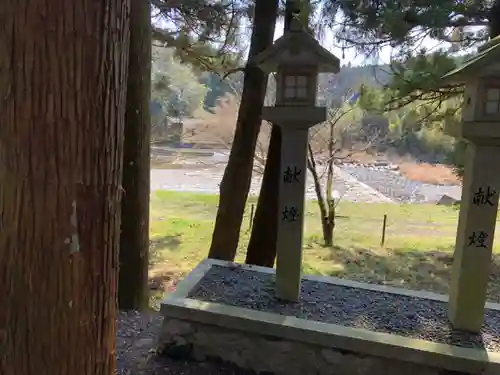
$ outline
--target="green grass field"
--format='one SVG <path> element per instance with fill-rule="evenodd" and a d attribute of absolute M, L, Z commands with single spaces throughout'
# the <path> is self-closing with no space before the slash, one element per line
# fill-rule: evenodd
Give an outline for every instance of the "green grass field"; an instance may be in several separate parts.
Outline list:
<path fill-rule="evenodd" d="M 458 214 L 457 208 L 432 205 L 409 205 L 341 202 L 337 209 L 337 224 L 334 236 L 335 246 L 329 249 L 322 246 L 321 229 L 316 202 L 312 201 L 307 203 L 307 211 L 305 227 L 303 269 L 306 274 L 329 275 L 353 280 L 380 283 L 407 288 L 447 293 Z M 162 290 L 168 290 L 200 261 L 206 257 L 210 244 L 218 200 L 217 195 L 156 191 L 151 195 L 151 282 Z M 252 197 L 248 203 L 242 230 L 237 261 L 243 260 L 249 234 L 250 206 L 256 202 Z M 500 260 L 495 257 L 489 293 L 489 300 L 500 301 Z M 385 246 L 381 246 L 381 234 L 384 213 L 387 217 Z M 498 243 L 494 253 L 500 253 Z"/>

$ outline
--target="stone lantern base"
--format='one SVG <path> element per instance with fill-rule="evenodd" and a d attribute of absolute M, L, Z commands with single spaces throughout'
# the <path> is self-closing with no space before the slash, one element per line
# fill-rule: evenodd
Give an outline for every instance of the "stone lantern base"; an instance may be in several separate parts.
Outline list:
<path fill-rule="evenodd" d="M 431 293 L 414 291 L 325 277 L 303 277 L 300 302 L 285 302 L 277 299 L 274 290 L 275 275 L 272 269 L 240 265 L 206 259 L 195 269 L 162 304 L 163 324 L 159 345 L 165 355 L 190 357 L 195 360 L 221 360 L 258 373 L 281 374 L 397 375 L 403 374 L 442 375 L 444 370 L 457 371 L 463 374 L 500 374 L 500 304 L 487 304 L 484 331 L 476 335 L 453 329 L 446 319 L 446 305 L 447 297 Z"/>

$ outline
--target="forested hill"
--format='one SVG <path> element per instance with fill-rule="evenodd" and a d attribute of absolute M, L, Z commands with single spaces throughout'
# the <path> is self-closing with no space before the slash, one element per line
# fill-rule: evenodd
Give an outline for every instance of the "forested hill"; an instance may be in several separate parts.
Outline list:
<path fill-rule="evenodd" d="M 175 117 L 181 113 L 185 116 L 192 116 L 201 105 L 205 110 L 209 110 L 217 106 L 218 100 L 228 94 L 239 96 L 243 85 L 243 73 L 239 72 L 232 74 L 224 79 L 213 73 L 200 73 L 192 70 L 190 66 L 179 62 L 171 50 L 154 48 L 153 69 L 152 75 L 153 83 L 153 101 L 161 106 L 162 112 Z M 355 91 L 362 85 L 380 87 L 389 82 L 390 78 L 390 67 L 383 65 L 370 65 L 353 67 L 349 64 L 342 67 L 338 74 L 321 74 L 319 81 L 319 95 L 327 100 L 342 98 L 350 91 Z M 271 79 L 269 95 L 273 96 L 273 83 Z"/>
<path fill-rule="evenodd" d="M 348 90 L 356 91 L 361 84 L 373 87 L 380 87 L 390 82 L 391 73 L 389 65 L 374 65 L 358 66 L 354 67 L 347 65 L 342 67 L 338 74 L 329 74 L 321 75 L 319 80 L 320 90 L 324 95 L 332 97 L 344 96 Z M 202 75 L 201 82 L 206 86 L 208 91 L 204 103 L 205 108 L 210 108 L 215 106 L 218 99 L 228 93 L 235 91 L 239 94 L 242 87 L 242 73 L 238 73 L 226 78 L 224 82 L 221 82 L 220 78 L 214 74 L 207 73 Z"/>
<path fill-rule="evenodd" d="M 366 65 L 364 66 L 358 66 L 354 67 L 348 66 L 343 66 L 340 71 L 335 77 L 335 86 L 339 87 L 339 89 L 346 89 L 350 88 L 353 89 L 357 87 L 361 84 L 378 87 L 382 86 L 390 82 L 391 74 L 390 67 L 387 65 Z"/>

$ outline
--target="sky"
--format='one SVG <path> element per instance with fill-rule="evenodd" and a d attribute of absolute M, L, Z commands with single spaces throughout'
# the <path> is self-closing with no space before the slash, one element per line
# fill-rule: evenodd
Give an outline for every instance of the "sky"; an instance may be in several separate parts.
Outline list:
<path fill-rule="evenodd" d="M 334 37 L 333 32 L 329 30 L 325 34 L 324 38 L 320 42 L 323 46 L 341 60 L 341 65 L 346 65 L 350 62 L 354 66 L 373 64 L 386 64 L 390 62 L 393 51 L 391 47 L 384 47 L 379 51 L 379 55 L 377 58 L 367 57 L 361 54 L 353 48 L 347 49 L 344 52 L 344 57 L 343 59 L 342 50 L 336 44 Z M 430 38 L 426 38 L 421 42 L 421 47 L 431 51 L 443 46 L 441 45 L 443 43 Z M 275 40 L 283 35 L 283 21 L 278 21 L 276 27 L 274 38 Z"/>
<path fill-rule="evenodd" d="M 357 51 L 353 48 L 345 49 L 344 51 L 336 45 L 336 43 L 333 32 L 328 29 L 320 42 L 323 46 L 341 60 L 341 65 L 346 65 L 350 63 L 354 66 L 377 64 L 388 64 L 390 61 L 394 51 L 389 47 L 383 47 L 379 52 L 378 57 L 367 57 Z M 428 37 L 426 37 L 419 45 L 419 47 L 424 48 L 429 52 L 443 47 L 443 43 Z M 276 26 L 274 38 L 275 40 L 283 35 L 283 20 L 278 20 Z M 242 36 L 244 40 L 248 41 L 251 31 L 252 26 L 249 24 L 244 24 L 242 27 Z M 155 19 L 153 22 L 159 25 L 157 26 L 168 28 L 169 25 L 162 21 Z M 460 51 L 464 53 L 471 51 Z"/>

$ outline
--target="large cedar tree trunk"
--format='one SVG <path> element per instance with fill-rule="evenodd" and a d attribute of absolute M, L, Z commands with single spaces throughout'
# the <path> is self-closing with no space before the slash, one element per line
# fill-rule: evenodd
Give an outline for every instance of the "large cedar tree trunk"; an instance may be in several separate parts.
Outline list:
<path fill-rule="evenodd" d="M 262 119 L 262 108 L 265 96 L 267 83 L 267 75 L 262 70 L 255 66 L 248 65 L 244 74 L 244 83 L 234 138 L 228 162 L 220 186 L 220 196 L 219 203 L 209 256 L 211 258 L 226 260 L 233 260 L 236 254 L 244 211 L 251 181 L 254 157 L 257 139 Z M 279 0 L 257 0 L 255 6 L 253 30 L 250 43 L 249 60 L 254 56 L 272 45 Z"/>
<path fill-rule="evenodd" d="M 151 72 L 151 29 L 150 2 L 142 0 L 131 0 L 129 65 L 127 87 L 127 100 L 125 120 L 123 173 L 122 182 L 124 193 L 122 200 L 121 232 L 120 243 L 120 263 L 118 293 L 119 308 L 126 310 L 139 310 L 148 307 L 148 261 L 149 239 L 149 207 L 150 185 L 150 131 L 151 127 L 150 116 Z"/>
<path fill-rule="evenodd" d="M 125 107 L 125 86 L 128 46 L 128 3 L 122 0 L 2 0 L 0 15 L 0 314 L 0 375 L 112 375 L 115 367 L 115 330 L 119 240 L 123 126 Z"/>
<path fill-rule="evenodd" d="M 279 206 L 278 201 L 281 167 L 281 129 L 276 125 L 272 125 L 272 128 L 267 158 L 261 187 L 254 219 L 246 257 L 246 263 L 251 264 L 268 267 L 273 267 L 276 256 L 277 229 L 279 216 Z M 289 29 L 291 21 L 295 13 L 300 12 L 300 1 L 294 0 L 287 0 L 286 5 L 284 30 Z"/>

